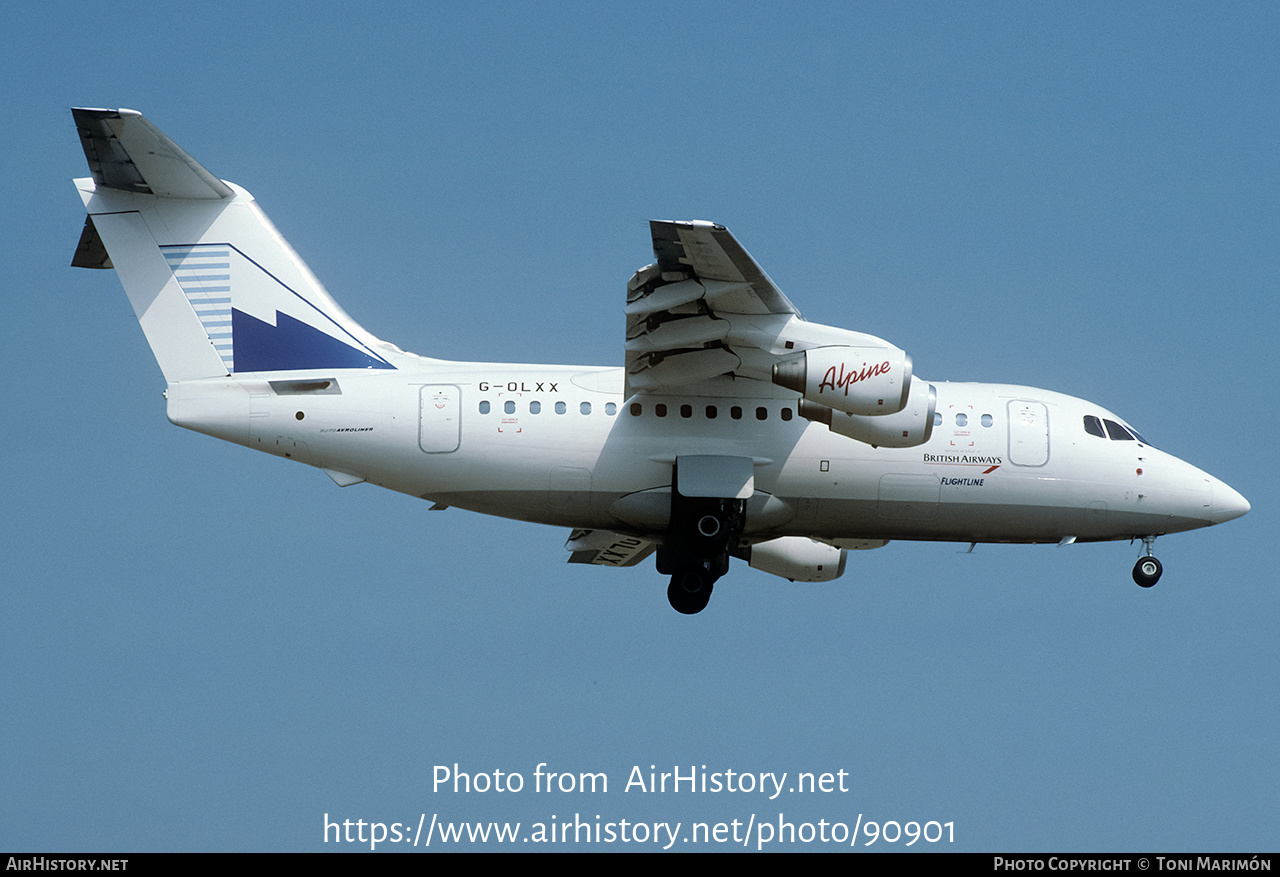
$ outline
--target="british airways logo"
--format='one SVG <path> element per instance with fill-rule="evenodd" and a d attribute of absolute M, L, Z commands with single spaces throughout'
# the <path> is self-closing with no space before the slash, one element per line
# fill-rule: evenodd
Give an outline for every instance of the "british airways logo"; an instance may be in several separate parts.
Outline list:
<path fill-rule="evenodd" d="M 1001 456 L 957 454 L 934 454 L 924 453 L 921 460 L 926 463 L 954 463 L 988 465 L 1001 465 L 1003 461 Z"/>

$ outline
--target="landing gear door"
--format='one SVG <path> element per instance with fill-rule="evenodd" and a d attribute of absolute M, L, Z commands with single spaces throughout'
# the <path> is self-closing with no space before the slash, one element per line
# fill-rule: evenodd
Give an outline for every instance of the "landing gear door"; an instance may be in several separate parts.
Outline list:
<path fill-rule="evenodd" d="M 754 492 L 754 467 L 752 458 L 714 455 L 689 455 L 678 457 L 676 466 L 677 490 L 682 496 L 727 499 L 750 499 Z"/>
<path fill-rule="evenodd" d="M 420 448 L 427 453 L 448 453 L 456 450 L 460 443 L 460 389 L 455 385 L 426 385 L 420 388 L 420 419 L 419 438 Z"/>
<path fill-rule="evenodd" d="M 1048 412 L 1044 403 L 1025 400 L 1011 400 L 1008 404 L 1009 442 L 1009 458 L 1012 465 L 1038 467 L 1043 466 L 1048 462 L 1049 450 Z"/>

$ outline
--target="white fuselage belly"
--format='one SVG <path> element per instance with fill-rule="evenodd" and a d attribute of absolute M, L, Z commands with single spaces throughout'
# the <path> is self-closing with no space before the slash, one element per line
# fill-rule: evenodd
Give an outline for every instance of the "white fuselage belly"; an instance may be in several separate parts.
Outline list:
<path fill-rule="evenodd" d="M 1138 441 L 1115 441 L 1087 434 L 1081 424 L 1084 414 L 1111 415 L 1091 403 L 1045 390 L 997 384 L 936 383 L 938 421 L 927 444 L 907 449 L 872 448 L 796 416 L 796 394 L 758 382 L 760 397 L 743 396 L 741 383 L 719 400 L 714 386 L 701 385 L 696 393 L 621 397 L 622 370 L 593 367 L 424 362 L 421 371 L 272 372 L 170 386 L 170 419 L 184 426 L 441 504 L 551 525 L 656 534 L 663 528 L 629 514 L 623 496 L 670 488 L 675 457 L 701 454 L 734 455 L 755 459 L 755 489 L 786 504 L 747 526 L 747 536 L 809 535 L 821 538 L 1036 542 L 1106 540 L 1192 529 L 1214 523 L 1213 490 L 1231 491 L 1197 468 Z"/>

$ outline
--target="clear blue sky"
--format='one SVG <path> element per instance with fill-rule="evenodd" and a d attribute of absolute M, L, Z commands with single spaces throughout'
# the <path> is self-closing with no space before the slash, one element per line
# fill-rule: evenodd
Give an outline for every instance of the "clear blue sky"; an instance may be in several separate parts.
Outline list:
<path fill-rule="evenodd" d="M 415 4 L 329 7 L 325 4 L 18 4 L 7 6 L 0 79 L 9 85 L 8 182 L 0 223 L 8 261 L 0 606 L 0 848 L 12 850 L 324 850 L 322 817 L 415 823 L 422 812 L 446 819 L 723 821 L 755 819 L 954 821 L 957 850 L 1274 850 L 1280 820 L 1276 634 L 1274 413 L 1280 199 L 1280 15 L 1273 4 Z M 77 105 L 138 108 L 216 174 L 247 187 L 345 308 L 373 332 L 415 352 L 453 359 L 620 364 L 625 280 L 651 257 L 646 220 L 704 218 L 727 224 L 809 319 L 875 333 L 909 350 L 923 378 L 1020 382 L 1085 397 L 1119 413 L 1161 447 L 1224 479 L 1254 504 L 1245 519 L 1157 542 L 1166 574 L 1150 592 L 1129 581 L 1137 545 L 967 546 L 901 543 L 853 556 L 843 580 L 806 587 L 737 567 L 699 617 L 677 616 L 651 563 L 623 571 L 565 565 L 564 531 L 447 510 L 364 485 L 339 489 L 320 472 L 175 428 L 165 422 L 160 375 L 114 274 L 67 268 L 84 218 L 70 179 L 88 173 L 68 109 Z M 622 792 L 631 766 L 747 772 L 848 771 L 849 792 L 787 798 Z M 433 767 L 457 763 L 466 771 L 605 771 L 608 794 L 433 794 Z"/>

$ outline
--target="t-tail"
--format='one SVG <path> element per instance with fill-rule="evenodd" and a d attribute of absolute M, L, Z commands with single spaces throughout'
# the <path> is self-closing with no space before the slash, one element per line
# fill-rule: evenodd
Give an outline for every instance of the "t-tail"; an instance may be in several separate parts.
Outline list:
<path fill-rule="evenodd" d="M 89 215 L 72 264 L 79 267 L 115 268 L 169 386 L 245 373 L 334 371 L 339 369 L 392 370 L 405 354 L 362 329 L 334 301 L 245 190 L 215 177 L 137 111 L 80 108 L 72 110 L 92 176 L 75 181 Z"/>

